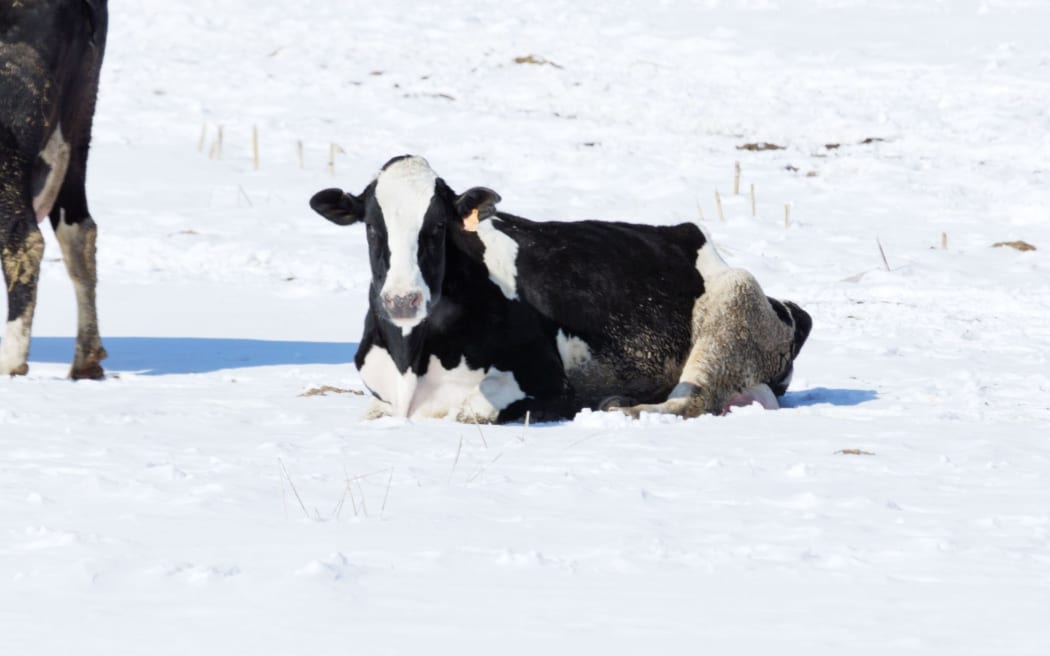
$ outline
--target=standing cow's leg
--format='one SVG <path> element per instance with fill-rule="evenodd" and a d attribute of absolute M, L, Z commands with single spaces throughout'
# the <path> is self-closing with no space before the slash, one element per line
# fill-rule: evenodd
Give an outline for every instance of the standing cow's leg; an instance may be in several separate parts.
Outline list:
<path fill-rule="evenodd" d="M 84 184 L 87 153 L 87 146 L 74 149 L 66 177 L 56 203 L 50 214 L 51 222 L 62 250 L 66 267 L 73 284 L 77 302 L 78 313 L 77 336 L 74 359 L 68 376 L 74 379 L 99 379 L 105 375 L 100 362 L 108 356 L 102 345 L 99 332 L 96 302 L 96 243 L 97 227 L 88 210 Z"/>
<path fill-rule="evenodd" d="M 40 268 L 44 247 L 43 238 L 38 228 L 30 197 L 28 180 L 30 167 L 24 156 L 15 147 L 0 143 L 0 254 L 7 293 L 8 316 L 0 348 L 0 375 L 25 375 L 28 371 L 28 353 Z"/>

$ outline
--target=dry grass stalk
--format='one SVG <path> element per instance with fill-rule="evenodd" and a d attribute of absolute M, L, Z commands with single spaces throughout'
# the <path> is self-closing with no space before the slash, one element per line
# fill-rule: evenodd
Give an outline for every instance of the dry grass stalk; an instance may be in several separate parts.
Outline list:
<path fill-rule="evenodd" d="M 788 228 L 790 224 L 790 203 L 785 203 L 784 210 L 784 228 Z"/>
<path fill-rule="evenodd" d="M 1024 252 L 1038 250 L 1035 246 L 1022 240 L 1017 240 L 1013 241 L 997 242 L 992 247 L 1008 247 Z"/>
<path fill-rule="evenodd" d="M 330 175 L 334 176 L 335 172 L 335 160 L 336 154 L 345 154 L 346 152 L 342 147 L 334 143 L 330 143 L 328 167 Z"/>
<path fill-rule="evenodd" d="M 238 187 L 240 194 L 247 202 L 249 207 L 254 207 L 252 202 L 245 189 L 239 184 Z"/>
<path fill-rule="evenodd" d="M 345 486 L 345 491 L 349 494 L 351 501 L 355 517 L 358 516 L 358 511 L 352 488 L 351 481 L 348 471 L 344 464 L 344 475 L 346 483 Z"/>
<path fill-rule="evenodd" d="M 380 511 L 381 516 L 385 510 L 392 482 L 392 478 L 394 473 L 394 469 L 393 466 L 390 470 L 390 474 L 388 478 L 386 489 Z"/>
<path fill-rule="evenodd" d="M 253 170 L 258 171 L 260 167 L 259 142 L 258 131 L 257 126 L 253 126 L 252 131 L 253 164 Z"/>
<path fill-rule="evenodd" d="M 544 65 L 548 65 L 558 69 L 563 69 L 563 67 L 552 61 L 530 54 L 526 56 L 520 56 L 513 59 L 514 63 L 519 64 Z"/>
<path fill-rule="evenodd" d="M 739 195 L 739 186 L 740 182 L 741 170 L 740 162 L 736 161 L 734 164 L 734 180 L 733 191 L 734 195 Z"/>
<path fill-rule="evenodd" d="M 876 238 L 877 244 L 886 272 L 891 270 L 883 248 L 879 239 Z"/>
<path fill-rule="evenodd" d="M 351 389 L 341 388 L 329 385 L 321 385 L 323 386 L 308 389 L 307 391 L 298 396 L 302 397 L 323 396 L 329 393 L 342 394 L 351 394 L 359 396 L 365 395 L 363 391 Z"/>
<path fill-rule="evenodd" d="M 203 152 L 205 141 L 206 140 L 207 124 L 205 121 L 202 125 L 197 147 L 198 152 Z"/>
<path fill-rule="evenodd" d="M 834 454 L 853 455 L 872 456 L 876 455 L 875 453 L 866 451 L 859 449 L 845 449 L 834 452 L 836 453 Z"/>
<path fill-rule="evenodd" d="M 457 450 L 453 465 L 448 478 L 448 484 L 450 484 L 455 471 L 459 461 L 462 449 L 463 443 L 463 438 L 464 437 L 460 436 L 459 444 Z"/>
<path fill-rule="evenodd" d="M 941 237 L 941 250 L 947 250 L 948 246 L 948 237 L 946 232 L 942 232 Z"/>
<path fill-rule="evenodd" d="M 735 147 L 739 150 L 756 151 L 781 150 L 785 150 L 785 147 L 766 142 L 759 142 L 757 143 L 748 143 Z"/>
<path fill-rule="evenodd" d="M 722 204 L 720 193 L 716 189 L 715 196 L 716 206 L 719 218 L 721 222 L 724 222 L 725 220 Z"/>
<path fill-rule="evenodd" d="M 304 156 L 303 143 L 300 139 L 297 143 L 297 151 L 299 168 L 300 170 L 304 169 Z"/>
<path fill-rule="evenodd" d="M 307 519 L 310 519 L 310 515 L 290 476 L 287 471 L 282 459 L 278 458 L 278 462 L 286 480 L 288 481 L 289 485 L 301 507 Z"/>
<path fill-rule="evenodd" d="M 756 198 L 755 185 L 752 183 L 750 186 L 750 197 L 751 201 L 752 217 L 756 217 L 757 213 L 756 208 Z"/>
<path fill-rule="evenodd" d="M 483 466 L 478 469 L 467 481 L 467 483 L 473 482 L 475 480 L 484 473 L 487 469 L 501 458 L 504 452 L 499 452 L 490 462 Z"/>

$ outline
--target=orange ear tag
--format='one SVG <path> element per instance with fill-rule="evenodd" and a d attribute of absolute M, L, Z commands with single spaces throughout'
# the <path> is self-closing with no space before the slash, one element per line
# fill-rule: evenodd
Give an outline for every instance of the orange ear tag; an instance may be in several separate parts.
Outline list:
<path fill-rule="evenodd" d="M 479 224 L 479 214 L 478 209 L 474 209 L 468 216 L 463 219 L 463 230 L 470 232 L 476 232 Z"/>

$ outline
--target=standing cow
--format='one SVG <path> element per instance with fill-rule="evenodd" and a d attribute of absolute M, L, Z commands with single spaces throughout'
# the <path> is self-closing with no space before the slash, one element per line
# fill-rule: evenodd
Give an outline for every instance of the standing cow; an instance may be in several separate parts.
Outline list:
<path fill-rule="evenodd" d="M 364 333 L 355 360 L 363 381 L 378 399 L 370 413 L 405 417 L 450 416 L 465 422 L 512 421 L 530 412 L 536 420 L 568 418 L 582 408 L 620 406 L 634 414 L 646 409 L 690 416 L 721 411 L 742 397 L 757 398 L 772 407 L 786 390 L 795 359 L 811 328 L 810 316 L 793 303 L 767 298 L 750 273 L 728 267 L 696 225 L 656 226 L 611 222 L 537 222 L 496 211 L 499 195 L 481 186 L 456 195 L 421 157 L 404 156 L 392 159 L 358 197 L 334 188 L 316 193 L 311 208 L 338 225 L 365 223 L 373 276 Z"/>
<path fill-rule="evenodd" d="M 44 242 L 37 224 L 49 216 L 75 289 L 78 307 L 78 332 L 71 378 L 102 378 L 101 360 L 107 357 L 99 336 L 95 298 L 96 275 L 95 258 L 96 225 L 89 212 L 85 192 L 86 166 L 101 63 L 103 56 L 108 17 L 106 0 L 0 0 L 0 250 L 7 293 L 8 318 L 0 349 L 0 374 L 20 375 L 28 372 L 27 358 Z"/>

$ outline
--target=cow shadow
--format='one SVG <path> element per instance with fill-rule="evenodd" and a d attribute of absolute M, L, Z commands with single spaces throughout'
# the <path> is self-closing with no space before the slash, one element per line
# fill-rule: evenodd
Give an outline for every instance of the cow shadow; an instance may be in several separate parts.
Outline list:
<path fill-rule="evenodd" d="M 855 406 L 878 399 L 878 393 L 874 390 L 850 389 L 837 389 L 820 387 L 797 391 L 789 391 L 779 399 L 780 405 L 787 408 L 791 408 L 822 405 L 845 406 Z"/>
<path fill-rule="evenodd" d="M 103 363 L 106 370 L 135 372 L 144 375 L 160 375 L 206 373 L 227 369 L 285 365 L 346 364 L 352 362 L 358 347 L 358 343 L 330 342 L 269 341 L 244 339 L 160 337 L 108 337 L 103 340 L 109 356 Z M 70 337 L 33 337 L 31 344 L 30 362 L 67 363 L 72 361 L 74 350 L 74 339 Z"/>

